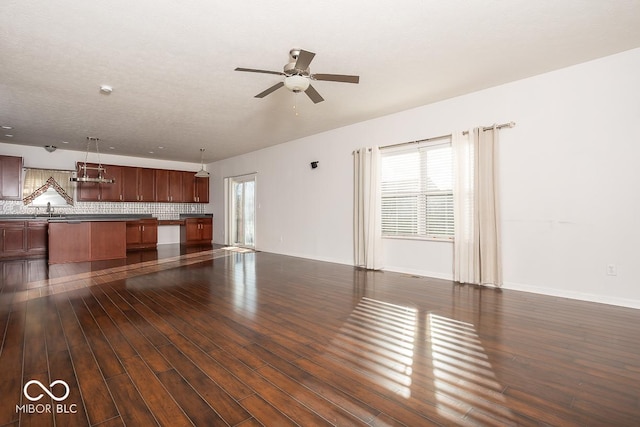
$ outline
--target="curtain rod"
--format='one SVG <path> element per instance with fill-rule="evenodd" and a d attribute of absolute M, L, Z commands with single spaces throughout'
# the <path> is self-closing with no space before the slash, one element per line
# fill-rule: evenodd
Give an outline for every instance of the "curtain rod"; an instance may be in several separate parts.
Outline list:
<path fill-rule="evenodd" d="M 436 140 L 443 139 L 451 137 L 451 134 L 445 134 L 447 135 L 443 135 L 419 140 L 403 142 L 379 147 L 380 149 L 384 149 L 399 146 L 418 143 L 434 141 Z"/>
<path fill-rule="evenodd" d="M 394 147 L 411 144 L 434 141 L 437 140 L 451 137 L 451 134 L 444 135 L 418 140 L 388 145 L 379 147 L 380 149 L 384 149 Z M 507 127 L 511 128 L 515 126 L 515 122 L 511 122 L 495 125 L 496 128 L 499 129 Z M 489 126 L 487 127 L 483 127 L 483 132 L 491 129 L 495 126 Z M 468 134 L 468 130 L 463 132 L 464 135 Z"/>
<path fill-rule="evenodd" d="M 448 138 L 452 136 L 452 134 L 443 135 L 419 140 L 410 141 L 388 145 L 380 146 L 379 149 L 383 149 L 405 145 L 433 141 L 441 139 Z M 507 127 L 511 128 L 515 127 L 516 123 L 512 121 L 510 122 L 481 128 L 485 131 L 495 128 L 499 129 Z M 463 131 L 463 134 L 466 135 L 470 132 L 467 131 Z M 358 150 L 354 150 L 352 154 L 356 152 Z"/>
<path fill-rule="evenodd" d="M 494 124 L 494 125 L 486 127 L 483 127 L 482 130 L 485 131 L 492 129 L 495 127 L 497 129 L 505 128 L 506 127 L 511 128 L 515 127 L 516 123 L 512 121 L 510 122 L 497 125 Z M 464 131 L 463 134 L 464 135 L 468 134 L 469 133 L 468 131 Z"/>

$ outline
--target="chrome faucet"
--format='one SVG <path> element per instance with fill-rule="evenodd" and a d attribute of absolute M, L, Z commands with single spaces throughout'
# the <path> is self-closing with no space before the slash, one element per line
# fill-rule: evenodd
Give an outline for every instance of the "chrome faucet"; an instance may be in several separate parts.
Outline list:
<path fill-rule="evenodd" d="M 46 212 L 49 213 L 49 217 L 53 217 L 52 216 L 54 212 L 54 207 L 52 207 L 50 202 L 47 202 L 47 205 Z"/>

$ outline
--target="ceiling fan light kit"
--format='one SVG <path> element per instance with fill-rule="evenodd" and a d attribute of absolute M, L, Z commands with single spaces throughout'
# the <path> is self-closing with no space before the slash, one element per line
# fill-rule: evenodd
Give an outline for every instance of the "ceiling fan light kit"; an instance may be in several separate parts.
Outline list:
<path fill-rule="evenodd" d="M 350 75 L 328 74 L 311 74 L 309 66 L 315 55 L 315 53 L 299 49 L 291 49 L 289 53 L 290 60 L 284 67 L 282 72 L 237 67 L 235 71 L 272 74 L 284 76 L 284 80 L 279 82 L 254 97 L 259 98 L 263 98 L 283 86 L 294 93 L 305 92 L 310 99 L 316 104 L 325 100 L 322 97 L 311 84 L 311 80 L 327 81 L 359 84 L 359 76 Z"/>
<path fill-rule="evenodd" d="M 298 75 L 293 75 L 285 77 L 284 82 L 285 87 L 291 91 L 295 93 L 303 92 L 307 90 L 310 84 L 309 78 L 304 76 Z"/>

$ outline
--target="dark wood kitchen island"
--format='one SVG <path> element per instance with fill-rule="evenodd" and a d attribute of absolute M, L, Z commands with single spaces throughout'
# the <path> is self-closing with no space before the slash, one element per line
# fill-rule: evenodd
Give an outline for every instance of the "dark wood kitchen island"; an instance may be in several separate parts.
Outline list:
<path fill-rule="evenodd" d="M 77 220 L 49 221 L 49 253 L 48 263 L 52 264 L 93 261 L 126 258 L 126 220 L 93 220 L 87 221 Z"/>

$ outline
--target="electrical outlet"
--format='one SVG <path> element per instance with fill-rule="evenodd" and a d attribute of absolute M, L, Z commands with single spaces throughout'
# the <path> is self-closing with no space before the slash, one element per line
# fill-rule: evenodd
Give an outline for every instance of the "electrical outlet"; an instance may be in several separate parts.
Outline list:
<path fill-rule="evenodd" d="M 617 269 L 616 265 L 612 264 L 608 264 L 610 265 L 607 265 L 607 275 L 612 276 L 616 276 L 617 274 Z"/>

